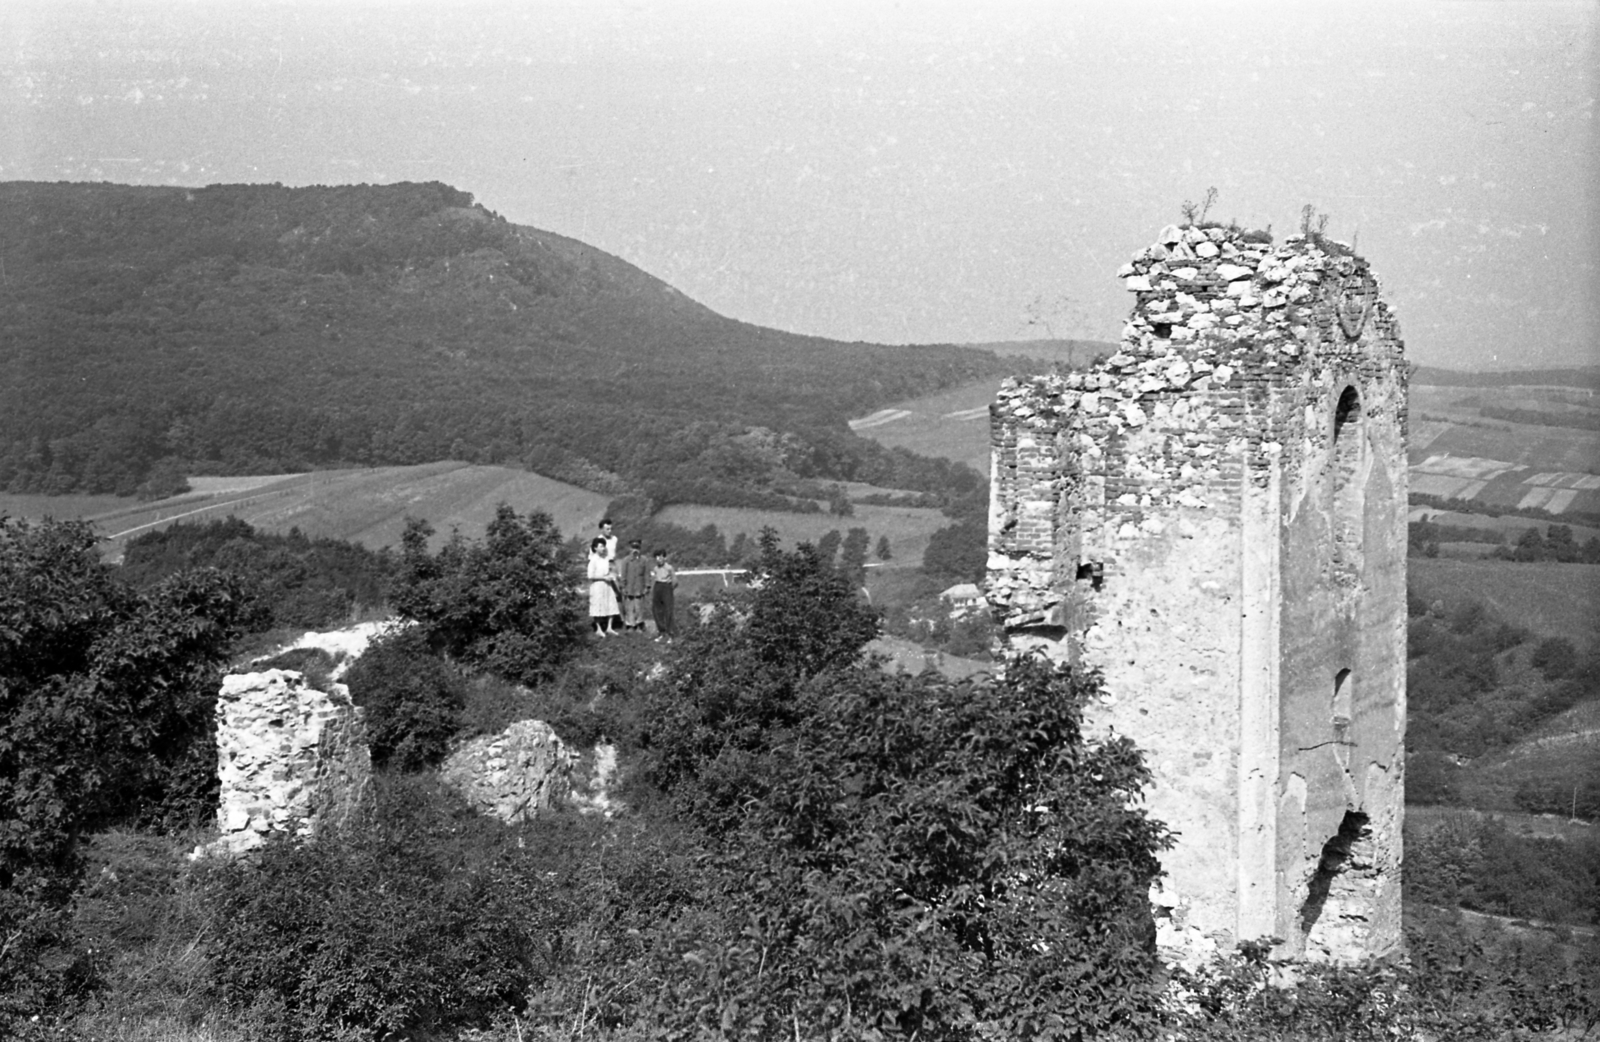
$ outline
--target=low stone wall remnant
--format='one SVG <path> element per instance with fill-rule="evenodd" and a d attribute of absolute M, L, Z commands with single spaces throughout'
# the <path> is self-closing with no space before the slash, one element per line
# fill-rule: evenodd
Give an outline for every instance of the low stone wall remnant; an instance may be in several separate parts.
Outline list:
<path fill-rule="evenodd" d="M 371 763 L 363 710 L 354 705 L 345 686 L 336 683 L 328 693 L 310 687 L 300 672 L 274 669 L 261 672 L 231 675 L 224 678 L 216 708 L 219 780 L 221 784 L 217 822 L 222 837 L 199 852 L 234 856 L 260 846 L 273 833 L 309 838 L 326 827 L 341 825 L 363 811 L 370 796 Z"/>
<path fill-rule="evenodd" d="M 518 720 L 496 735 L 474 738 L 463 744 L 446 759 L 440 770 L 441 779 L 464 796 L 473 808 L 509 824 L 526 822 L 570 795 L 572 788 L 572 769 L 578 757 L 545 722 L 537 720 Z"/>

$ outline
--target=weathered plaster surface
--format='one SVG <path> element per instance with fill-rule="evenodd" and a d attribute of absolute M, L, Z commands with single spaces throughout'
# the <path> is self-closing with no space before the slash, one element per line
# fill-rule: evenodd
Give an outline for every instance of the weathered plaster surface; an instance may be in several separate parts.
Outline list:
<path fill-rule="evenodd" d="M 1403 809 L 1406 371 L 1399 331 L 1365 262 L 1340 245 L 1295 236 L 1278 246 L 1249 242 L 1234 229 L 1171 228 L 1119 272 L 1137 299 L 1118 354 L 1086 371 L 1007 382 L 991 410 L 993 460 L 988 595 L 1013 644 L 1103 672 L 1107 694 L 1097 718 L 1144 747 L 1154 771 L 1150 809 L 1180 833 L 1158 901 L 1163 944 L 1188 955 L 1258 937 L 1281 936 L 1285 953 L 1341 960 L 1389 950 L 1399 942 L 1400 821 Z"/>

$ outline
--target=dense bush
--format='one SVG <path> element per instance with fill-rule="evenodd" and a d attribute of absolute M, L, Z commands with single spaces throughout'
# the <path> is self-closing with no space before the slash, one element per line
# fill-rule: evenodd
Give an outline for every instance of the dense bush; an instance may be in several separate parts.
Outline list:
<path fill-rule="evenodd" d="M 955 582 L 978 582 L 983 579 L 987 566 L 987 526 L 985 522 L 968 520 L 940 529 L 933 533 L 924 552 L 922 567 L 926 573 Z"/>
<path fill-rule="evenodd" d="M 466 681 L 456 669 L 429 650 L 422 633 L 414 626 L 394 630 L 375 638 L 344 676 L 354 702 L 365 709 L 370 751 L 375 764 L 412 772 L 436 764 L 445 757 L 450 740 L 461 729 Z"/>
<path fill-rule="evenodd" d="M 79 877 L 78 840 L 87 826 L 110 821 L 189 821 L 213 810 L 216 784 L 212 710 L 225 651 L 251 612 L 237 584 L 221 572 L 206 570 L 174 576 L 142 595 L 115 582 L 98 560 L 93 531 L 81 523 L 29 524 L 0 517 L 0 1030 L 7 1015 L 50 1003 L 71 980 L 77 960 L 63 946 L 60 915 Z"/>
<path fill-rule="evenodd" d="M 211 935 L 209 950 L 214 991 L 250 1027 L 253 1037 L 287 1042 L 386 1038 L 485 1022 L 498 1013 L 521 1008 L 544 967 L 558 906 L 532 863 L 499 837 L 504 830 L 423 781 L 394 778 L 379 788 L 377 817 L 370 825 L 323 835 L 315 845 L 273 842 L 251 863 L 224 864 L 210 869 L 205 883 Z"/>
<path fill-rule="evenodd" d="M 410 518 L 403 533 L 401 558 L 390 601 L 403 618 L 414 621 L 426 646 L 465 665 L 529 684 L 550 676 L 583 640 L 587 628 L 578 592 L 582 585 L 574 562 L 562 552 L 562 538 L 548 515 L 535 510 L 522 519 L 503 502 L 487 526 L 483 540 L 469 542 L 456 535 L 435 556 L 426 549 L 431 526 Z"/>
<path fill-rule="evenodd" d="M 659 780 L 706 847 L 697 884 L 705 898 L 654 929 L 645 947 L 651 988 L 618 989 L 618 1016 L 669 1034 L 725 1033 L 740 1036 L 977 1038 L 990 1031 L 1008 1037 L 1053 1038 L 1139 1022 L 1150 1005 L 1155 964 L 1148 894 L 1166 832 L 1133 804 L 1147 775 L 1137 752 L 1125 741 L 1089 742 L 1082 734 L 1082 708 L 1098 684 L 1027 659 L 1011 663 L 1005 680 L 955 684 L 935 676 L 892 676 L 857 659 L 876 622 L 853 598 L 849 585 L 806 546 L 782 554 L 768 538 L 751 599 L 693 631 L 650 705 L 650 735 Z"/>
<path fill-rule="evenodd" d="M 322 630 L 346 624 L 355 613 L 383 605 L 395 561 L 387 550 L 373 552 L 355 543 L 327 538 L 310 539 L 295 529 L 282 536 L 257 531 L 247 523 L 233 517 L 202 524 L 177 523 L 136 537 L 128 543 L 118 578 L 144 589 L 175 573 L 199 567 L 218 567 L 243 579 L 264 610 L 260 624 Z"/>
<path fill-rule="evenodd" d="M 1498 817 L 1459 810 L 1432 822 L 1409 839 L 1404 883 L 1408 898 L 1446 908 L 1460 907 L 1496 915 L 1573 924 L 1600 923 L 1600 838 L 1563 838 L 1517 835 Z"/>
<path fill-rule="evenodd" d="M 713 649 L 705 643 L 679 661 L 686 678 L 663 696 L 655 712 L 668 717 L 653 735 L 663 755 L 681 766 L 672 799 L 707 836 L 700 885 L 705 903 L 662 926 L 650 975 L 664 981 L 665 993 L 636 996 L 651 1023 L 682 1034 L 723 1030 L 747 1037 L 787 1037 L 791 1028 L 816 1036 L 976 1039 L 991 1031 L 1003 1037 L 1059 1038 L 1141 1023 L 1151 1003 L 1155 966 L 1148 894 L 1166 832 L 1133 805 L 1147 776 L 1138 754 L 1125 740 L 1085 741 L 1081 710 L 1098 686 L 1031 660 L 1012 662 L 1006 680 L 953 684 L 935 676 L 891 676 L 870 666 L 838 666 L 797 685 L 784 709 L 738 713 L 736 691 L 722 688 L 741 671 L 699 656 Z M 716 703 L 734 710 L 720 716 L 738 740 L 705 742 L 703 708 Z"/>
<path fill-rule="evenodd" d="M 1401 962 L 1371 961 L 1355 965 L 1279 964 L 1268 960 L 1269 942 L 1251 942 L 1201 968 L 1176 972 L 1163 999 L 1161 1038 L 1174 1042 L 1418 1042 L 1427 1038 L 1485 1042 L 1542 1037 L 1590 1037 L 1600 1023 L 1600 943 L 1590 939 L 1582 950 L 1566 951 L 1550 938 L 1531 939 L 1492 929 L 1468 929 L 1450 914 L 1418 915 L 1406 927 L 1408 960 Z"/>

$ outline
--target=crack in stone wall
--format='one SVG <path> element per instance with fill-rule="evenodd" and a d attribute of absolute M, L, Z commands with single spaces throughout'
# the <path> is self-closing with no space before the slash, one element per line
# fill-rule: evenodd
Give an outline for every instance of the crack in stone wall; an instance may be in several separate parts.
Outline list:
<path fill-rule="evenodd" d="M 1406 368 L 1398 329 L 1366 261 L 1341 244 L 1298 235 L 1274 246 L 1231 229 L 1170 226 L 1118 273 L 1136 299 L 1117 354 L 1085 371 L 1007 380 L 990 410 L 993 458 L 987 595 L 1013 646 L 1103 671 L 1107 693 L 1096 717 L 1145 748 L 1154 773 L 1150 809 L 1181 833 L 1162 891 L 1163 943 L 1180 955 L 1276 934 L 1292 955 L 1308 949 L 1298 922 L 1325 845 L 1354 811 L 1369 821 L 1372 873 L 1358 877 L 1370 927 L 1356 940 L 1330 942 L 1312 954 L 1336 959 L 1385 950 L 1398 942 L 1399 826 L 1403 783 Z"/>

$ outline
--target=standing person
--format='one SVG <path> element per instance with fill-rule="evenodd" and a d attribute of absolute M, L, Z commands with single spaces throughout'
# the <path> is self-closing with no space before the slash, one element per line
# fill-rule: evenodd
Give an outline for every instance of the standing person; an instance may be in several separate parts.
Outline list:
<path fill-rule="evenodd" d="M 630 541 L 628 554 L 621 559 L 618 568 L 622 601 L 622 624 L 625 631 L 635 630 L 644 632 L 644 600 L 649 591 L 652 574 L 650 561 L 642 555 L 640 539 Z"/>
<path fill-rule="evenodd" d="M 668 561 L 666 551 L 658 548 L 654 553 L 654 566 L 652 570 L 652 613 L 658 632 L 656 641 L 672 642 L 674 631 L 674 610 L 675 588 L 678 582 L 675 569 Z"/>
<path fill-rule="evenodd" d="M 598 524 L 599 537 L 605 541 L 605 558 L 612 573 L 611 580 L 614 595 L 617 588 L 616 568 L 617 564 L 618 538 L 614 533 L 612 519 L 605 517 Z M 621 615 L 617 612 L 611 620 L 610 631 L 619 633 L 623 621 Z"/>
<path fill-rule="evenodd" d="M 612 566 L 606 555 L 606 542 L 603 536 L 597 536 L 591 543 L 586 572 L 590 585 L 589 596 L 589 612 L 596 634 L 603 637 L 611 635 L 613 617 L 618 613 L 618 602 L 612 576 Z"/>

